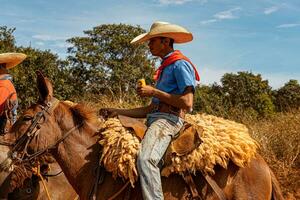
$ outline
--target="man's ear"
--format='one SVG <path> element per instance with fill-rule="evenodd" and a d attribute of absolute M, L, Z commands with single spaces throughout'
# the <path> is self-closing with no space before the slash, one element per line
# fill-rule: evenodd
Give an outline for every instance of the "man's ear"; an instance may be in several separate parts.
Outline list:
<path fill-rule="evenodd" d="M 170 38 L 162 38 L 161 41 L 164 45 L 169 46 L 170 42 Z"/>
<path fill-rule="evenodd" d="M 170 41 L 170 38 L 161 38 L 161 43 L 166 44 L 164 45 L 169 45 Z"/>

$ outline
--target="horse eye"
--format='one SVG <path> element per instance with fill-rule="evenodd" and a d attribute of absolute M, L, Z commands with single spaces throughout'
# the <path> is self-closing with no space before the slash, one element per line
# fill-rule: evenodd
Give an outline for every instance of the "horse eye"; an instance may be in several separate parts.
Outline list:
<path fill-rule="evenodd" d="M 29 115 L 24 115 L 23 118 L 24 121 L 28 121 L 33 119 L 33 117 Z"/>

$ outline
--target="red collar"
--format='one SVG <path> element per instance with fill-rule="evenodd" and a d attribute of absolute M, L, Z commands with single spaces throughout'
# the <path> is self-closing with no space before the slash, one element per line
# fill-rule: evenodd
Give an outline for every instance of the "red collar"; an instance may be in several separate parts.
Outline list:
<path fill-rule="evenodd" d="M 191 64 L 195 72 L 195 77 L 197 81 L 200 81 L 200 77 L 198 73 L 196 68 L 191 61 L 178 50 L 175 50 L 173 53 L 164 60 L 163 61 L 161 65 L 156 71 L 154 76 L 154 80 L 157 81 L 159 78 L 164 68 L 170 65 L 178 60 L 182 60 L 181 59 L 185 60 Z"/>

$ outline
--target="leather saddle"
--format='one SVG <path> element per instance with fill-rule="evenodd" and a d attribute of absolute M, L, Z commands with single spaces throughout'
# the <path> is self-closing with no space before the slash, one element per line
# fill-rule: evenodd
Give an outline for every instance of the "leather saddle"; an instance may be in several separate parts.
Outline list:
<path fill-rule="evenodd" d="M 199 126 L 192 125 L 186 122 L 185 121 L 184 125 L 179 132 L 179 133 L 176 138 L 173 139 L 170 144 L 166 152 L 164 157 L 164 161 L 166 165 L 171 164 L 171 156 L 174 154 L 181 156 L 185 155 L 191 152 L 198 147 L 201 143 L 202 142 L 200 138 L 202 131 L 203 133 L 203 128 Z M 131 128 L 133 129 L 138 138 L 143 139 L 145 133 L 147 129 L 147 126 L 141 121 L 137 119 L 121 115 L 117 115 L 121 123 L 124 127 Z"/>

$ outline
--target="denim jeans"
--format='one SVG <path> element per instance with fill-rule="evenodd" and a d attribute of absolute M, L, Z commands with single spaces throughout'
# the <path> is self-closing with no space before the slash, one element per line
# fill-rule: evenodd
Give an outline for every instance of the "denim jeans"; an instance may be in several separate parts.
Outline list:
<path fill-rule="evenodd" d="M 143 198 L 145 200 L 163 200 L 164 198 L 161 184 L 161 180 L 159 164 L 172 139 L 179 131 L 183 125 L 184 120 L 172 114 L 165 113 L 159 112 L 147 114 L 147 124 L 148 128 L 142 141 L 140 150 L 138 155 L 137 162 L 137 167 L 140 177 L 141 186 Z"/>

